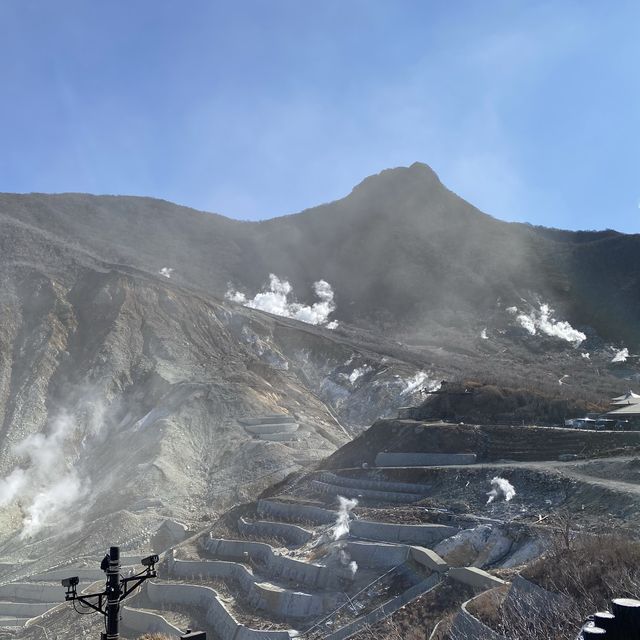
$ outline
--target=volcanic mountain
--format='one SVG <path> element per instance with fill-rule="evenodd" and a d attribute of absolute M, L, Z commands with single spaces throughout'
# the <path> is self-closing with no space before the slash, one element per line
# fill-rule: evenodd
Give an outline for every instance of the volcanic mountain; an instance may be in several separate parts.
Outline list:
<path fill-rule="evenodd" d="M 0 504 L 0 552 L 7 562 L 40 562 L 50 547 L 66 554 L 91 553 L 117 542 L 142 545 L 165 518 L 178 518 L 196 530 L 210 509 L 221 509 L 330 454 L 366 425 L 419 398 L 421 389 L 435 389 L 442 378 L 506 379 L 539 388 L 552 387 L 568 395 L 604 397 L 621 393 L 637 373 L 633 356 L 611 363 L 616 350 L 637 348 L 640 338 L 640 238 L 610 231 L 573 233 L 502 222 L 482 213 L 445 188 L 427 165 L 416 164 L 367 178 L 344 199 L 296 214 L 261 222 L 242 222 L 148 198 L 73 194 L 0 194 Z M 313 303 L 312 284 L 323 279 L 333 288 L 337 325 L 314 326 L 247 307 L 224 298 L 230 290 L 242 292 L 249 301 L 267 282 L 271 273 L 289 282 L 301 305 Z M 262 416 L 296 426 L 293 436 L 262 437 L 246 423 Z"/>
<path fill-rule="evenodd" d="M 60 266 L 57 254 L 75 250 L 114 265 L 130 267 L 155 276 L 162 268 L 172 268 L 175 282 L 222 298 L 230 285 L 255 292 L 263 286 L 270 272 L 287 279 L 299 295 L 311 290 L 311 283 L 322 278 L 335 286 L 339 320 L 363 327 L 389 330 L 396 335 L 427 335 L 435 326 L 478 327 L 495 311 L 498 300 L 505 306 L 521 306 L 522 299 L 547 302 L 573 325 L 591 326 L 605 339 L 637 345 L 640 341 L 640 237 L 611 231 L 593 232 L 568 232 L 500 221 L 486 215 L 444 187 L 429 166 L 418 163 L 368 177 L 344 199 L 296 214 L 260 222 L 242 222 L 148 198 L 77 195 L 0 195 L 3 257 L 18 253 L 23 261 L 44 261 L 44 266 Z"/>

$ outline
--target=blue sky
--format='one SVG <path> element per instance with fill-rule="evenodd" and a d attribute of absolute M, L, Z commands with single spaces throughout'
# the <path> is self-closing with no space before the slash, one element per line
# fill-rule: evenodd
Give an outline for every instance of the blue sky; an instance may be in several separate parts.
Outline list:
<path fill-rule="evenodd" d="M 488 213 L 504 219 L 567 228 L 609 228 L 640 233 L 640 3 L 626 0 L 569 2 L 392 0 L 262 0 L 222 2 L 211 0 L 55 0 L 0 0 L 0 69 L 3 91 L 0 103 L 0 192 L 80 192 L 148 195 L 235 217 L 257 219 L 290 213 L 346 195 L 362 178 L 386 168 L 421 161 L 433 167 L 446 185 Z"/>

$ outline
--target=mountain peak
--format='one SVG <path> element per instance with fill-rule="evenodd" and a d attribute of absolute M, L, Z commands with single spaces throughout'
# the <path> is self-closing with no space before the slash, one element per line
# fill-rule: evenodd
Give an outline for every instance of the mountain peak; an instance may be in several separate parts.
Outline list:
<path fill-rule="evenodd" d="M 365 191 L 368 192 L 382 189 L 386 190 L 396 188 L 421 188 L 441 185 L 440 179 L 432 168 L 426 164 L 421 162 L 415 162 L 409 166 L 402 166 L 386 169 L 377 174 L 374 174 L 366 178 L 353 189 L 352 193 L 356 193 Z"/>

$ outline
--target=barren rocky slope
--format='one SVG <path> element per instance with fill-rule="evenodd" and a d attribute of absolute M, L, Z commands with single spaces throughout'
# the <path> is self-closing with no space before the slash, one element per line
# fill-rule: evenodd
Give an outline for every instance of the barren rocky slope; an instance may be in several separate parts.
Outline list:
<path fill-rule="evenodd" d="M 374 345 L 341 339 L 328 330 L 270 316 L 187 289 L 163 277 L 100 262 L 72 248 L 45 239 L 40 234 L 24 228 L 24 235 L 3 236 L 0 341 L 0 496 L 4 507 L 0 519 L 0 554 L 8 561 L 40 559 L 53 549 L 60 558 L 98 551 L 111 541 L 143 546 L 164 518 L 177 518 L 197 530 L 206 514 L 246 498 L 290 472 L 320 460 L 349 439 L 348 430 L 391 411 L 420 390 L 412 382 L 420 368 L 419 358 L 403 359 L 403 351 L 393 343 Z M 257 435 L 240 422 L 245 417 L 285 413 L 298 426 L 292 435 Z M 348 376 L 363 361 L 378 369 L 378 378 Z"/>

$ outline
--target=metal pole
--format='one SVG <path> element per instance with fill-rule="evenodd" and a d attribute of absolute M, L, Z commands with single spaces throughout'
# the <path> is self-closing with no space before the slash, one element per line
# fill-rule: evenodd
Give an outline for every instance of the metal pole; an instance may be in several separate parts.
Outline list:
<path fill-rule="evenodd" d="M 107 577 L 106 592 L 107 596 L 106 617 L 106 640 L 119 640 L 119 614 L 121 590 L 120 589 L 120 560 L 119 547 L 111 546 L 109 553 L 109 563 L 107 571 Z"/>

